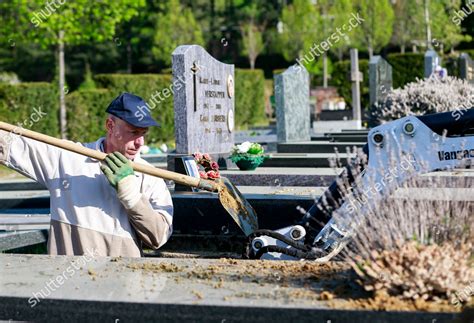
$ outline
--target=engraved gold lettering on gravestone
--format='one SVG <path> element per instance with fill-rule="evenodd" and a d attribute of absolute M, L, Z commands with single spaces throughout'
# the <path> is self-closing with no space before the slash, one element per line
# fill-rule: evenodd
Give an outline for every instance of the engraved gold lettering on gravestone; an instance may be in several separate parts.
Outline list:
<path fill-rule="evenodd" d="M 205 93 L 205 97 L 212 98 L 225 98 L 225 93 L 221 91 L 216 91 L 206 90 Z"/>
<path fill-rule="evenodd" d="M 227 93 L 229 98 L 232 98 L 234 95 L 234 81 L 232 75 L 229 75 L 227 79 Z"/>
<path fill-rule="evenodd" d="M 220 62 L 207 53 L 202 47 L 194 45 L 185 45 L 177 48 L 173 53 L 173 75 L 175 80 L 181 77 L 186 80 L 181 82 L 183 87 L 175 89 L 174 100 L 175 116 L 174 120 L 176 124 L 175 130 L 176 154 L 187 154 L 197 151 L 202 151 L 214 154 L 229 154 L 234 143 L 233 133 L 228 132 L 228 127 L 227 123 L 232 124 L 232 120 L 228 122 L 228 114 L 230 109 L 235 115 L 235 94 L 229 100 L 227 82 L 230 74 L 234 78 L 234 66 Z M 190 75 L 193 70 L 195 79 Z"/>
<path fill-rule="evenodd" d="M 225 122 L 226 120 L 226 119 L 225 115 L 214 115 L 213 117 L 213 121 L 216 122 Z"/>

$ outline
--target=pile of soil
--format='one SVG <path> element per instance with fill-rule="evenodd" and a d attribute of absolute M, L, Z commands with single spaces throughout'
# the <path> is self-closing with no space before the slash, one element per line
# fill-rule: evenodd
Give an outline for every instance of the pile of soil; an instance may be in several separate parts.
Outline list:
<path fill-rule="evenodd" d="M 433 301 L 409 301 L 381 292 L 375 294 L 365 291 L 355 282 L 357 278 L 350 266 L 343 262 L 331 262 L 323 264 L 314 263 L 310 261 L 276 261 L 221 259 L 209 265 L 202 265 L 192 261 L 185 265 L 161 263 L 148 263 L 130 264 L 126 267 L 135 270 L 140 270 L 145 273 L 170 272 L 176 273 L 180 278 L 174 278 L 178 282 L 184 278 L 210 284 L 215 288 L 225 288 L 225 284 L 229 282 L 253 283 L 261 285 L 268 284 L 280 286 L 275 292 L 265 294 L 254 292 L 248 290 L 235 293 L 231 298 L 252 298 L 256 299 L 265 298 L 303 299 L 311 301 L 316 301 L 331 308 L 344 309 L 356 309 L 390 311 L 419 311 L 442 312 L 457 312 L 462 309 L 454 306 L 447 300 Z"/>

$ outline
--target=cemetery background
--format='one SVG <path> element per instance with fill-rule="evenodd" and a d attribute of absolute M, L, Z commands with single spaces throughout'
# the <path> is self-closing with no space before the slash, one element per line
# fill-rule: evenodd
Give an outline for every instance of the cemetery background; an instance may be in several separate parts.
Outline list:
<path fill-rule="evenodd" d="M 90 116 L 99 116 L 102 108 L 117 91 L 132 90 L 146 98 L 170 86 L 171 52 L 182 43 L 203 44 L 216 59 L 236 65 L 236 97 L 236 129 L 269 123 L 265 115 L 274 115 L 274 109 L 269 108 L 272 98 L 273 74 L 282 71 L 309 52 L 312 44 L 321 42 L 337 27 L 348 22 L 351 13 L 364 11 L 368 24 L 377 26 L 373 33 L 376 54 L 380 52 L 393 67 L 393 87 L 397 88 L 424 76 L 424 53 L 428 45 L 439 51 L 449 75 L 460 76 L 459 53 L 473 54 L 470 41 L 473 17 L 467 14 L 458 27 L 453 20 L 465 6 L 464 1 L 448 4 L 429 3 L 431 39 L 426 41 L 423 7 L 413 8 L 409 1 L 394 2 L 382 1 L 381 5 L 369 10 L 365 2 L 342 1 L 337 8 L 324 1 L 315 7 L 307 5 L 308 1 L 296 1 L 294 6 L 264 1 L 255 1 L 242 5 L 237 2 L 207 4 L 199 1 L 191 3 L 174 0 L 161 3 L 150 1 L 129 2 L 132 17 L 117 24 L 115 33 L 100 41 L 92 37 L 65 46 L 65 89 L 69 121 L 88 121 Z M 0 92 L 0 111 L 4 112 L 9 121 L 23 120 L 17 109 L 9 109 L 10 106 L 42 106 L 49 111 L 47 125 L 37 124 L 38 129 L 53 135 L 60 135 L 59 110 L 55 55 L 57 48 L 49 43 L 37 45 L 31 43 L 41 35 L 41 29 L 30 35 L 31 29 L 26 25 L 23 31 L 15 27 L 14 9 L 4 2 L 2 9 L 5 18 L 0 39 L 0 68 L 2 72 Z M 346 103 L 346 109 L 350 109 L 352 103 L 351 84 L 347 77 L 350 67 L 348 47 L 357 46 L 360 53 L 359 69 L 364 75 L 361 87 L 361 105 L 365 111 L 370 107 L 369 97 L 368 56 L 373 50 L 361 36 L 367 34 L 366 27 L 356 28 L 327 51 L 327 85 L 335 87 Z M 174 134 L 172 119 L 172 98 L 168 97 L 160 103 L 155 112 L 164 122 L 164 129 L 154 131 L 149 138 L 151 142 L 172 142 Z M 89 127 L 92 131 L 82 132 L 84 123 L 69 124 L 67 135 L 70 139 L 86 141 L 96 137 L 101 131 L 92 118 Z M 312 88 L 324 86 L 324 56 L 305 64 L 311 76 Z M 313 21 L 319 33 L 309 29 L 297 37 L 292 28 Z M 40 0 L 35 8 L 32 2 L 27 9 L 33 13 L 42 10 Z M 189 39 L 183 38 L 187 29 L 196 31 Z M 176 21 L 176 26 L 171 26 L 171 22 L 183 10 L 183 17 Z M 17 86 L 10 87 L 7 83 L 16 83 L 22 81 L 20 92 Z M 151 15 L 137 15 L 137 7 Z M 446 6 L 444 15 L 437 14 L 441 6 Z M 305 6 L 310 9 L 303 14 L 298 11 Z M 55 26 L 56 21 L 44 20 Z M 241 70 L 251 66 L 256 70 Z M 48 84 L 31 83 L 40 81 Z"/>
<path fill-rule="evenodd" d="M 66 46 L 66 84 L 63 88 L 67 110 L 67 138 L 80 141 L 94 140 L 103 133 L 101 122 L 105 116 L 104 109 L 119 92 L 128 91 L 139 95 L 149 102 L 157 103 L 151 114 L 163 124 L 162 129 L 153 129 L 147 141 L 158 147 L 165 142 L 171 147 L 167 154 L 152 154 L 146 158 L 158 167 L 169 167 L 167 157 L 172 154 L 176 136 L 175 118 L 176 100 L 169 94 L 173 81 L 172 53 L 181 45 L 197 44 L 222 63 L 235 65 L 234 79 L 235 143 L 251 140 L 261 142 L 272 156 L 262 167 L 253 172 L 241 172 L 233 168 L 221 172 L 238 186 L 261 215 L 261 227 L 275 229 L 299 220 L 302 214 L 335 178 L 340 166 L 345 164 L 353 147 L 360 147 L 366 142 L 367 129 L 339 129 L 324 132 L 313 123 L 352 119 L 353 87 L 359 77 L 351 75 L 350 48 L 359 47 L 360 96 L 364 125 L 371 123 L 370 114 L 385 104 L 391 88 L 398 89 L 419 78 L 424 79 L 427 70 L 426 53 L 430 48 L 438 53 L 449 74 L 469 80 L 472 92 L 472 63 L 467 55 L 474 58 L 472 46 L 472 17 L 467 15 L 459 28 L 449 20 L 466 4 L 458 1 L 456 8 L 445 2 L 445 15 L 439 15 L 439 3 L 430 1 L 432 39 L 426 39 L 424 26 L 411 26 L 418 34 L 403 30 L 402 23 L 422 21 L 423 14 L 401 1 L 380 1 L 380 7 L 370 8 L 365 1 L 340 1 L 335 8 L 328 2 L 295 1 L 284 4 L 268 1 L 241 4 L 237 2 L 212 2 L 216 8 L 204 2 L 174 1 L 161 4 L 152 0 L 142 3 L 141 11 L 153 13 L 145 16 L 138 15 L 117 25 L 115 33 L 105 42 L 90 41 Z M 61 136 L 58 78 L 55 74 L 54 46 L 44 49 L 28 43 L 6 23 L 0 40 L 6 45 L 0 49 L 0 68 L 4 71 L 0 88 L 0 119 L 13 123 L 28 119 L 38 106 L 48 114 L 31 128 L 57 137 Z M 166 257 L 184 250 L 191 252 L 207 250 L 209 257 L 227 255 L 238 258 L 244 240 L 231 220 L 222 218 L 222 210 L 211 195 L 189 198 L 186 192 L 174 192 L 176 235 L 157 256 Z M 13 210 L 34 218 L 36 222 L 29 224 L 34 233 L 24 237 L 18 234 L 16 240 L 10 239 L 4 248 L 19 251 L 44 253 L 44 248 L 20 250 L 15 248 L 44 242 L 48 218 L 48 195 L 43 188 L 27 181 L 14 179 L 0 182 L 2 210 Z M 330 30 L 349 20 L 348 12 L 364 12 L 370 26 L 375 26 L 373 48 L 360 36 L 371 32 L 363 24 L 342 43 L 329 49 L 326 56 L 309 63 L 295 75 L 293 65 L 297 59 L 310 50 L 307 44 L 321 41 L 310 27 L 301 38 L 294 30 L 301 24 L 316 22 L 316 31 Z M 421 179 L 423 188 L 443 179 L 442 185 L 463 188 L 472 181 L 472 172 L 462 169 L 460 179 L 457 173 L 429 174 Z M 342 98 L 347 105 L 344 111 L 317 111 L 318 107 L 335 105 Z M 335 93 L 328 102 L 315 102 L 313 93 L 330 96 L 328 92 Z M 8 20 L 8 4 L 1 4 L 2 12 Z M 192 38 L 169 37 L 188 33 L 192 30 Z M 409 189 L 397 199 L 416 194 Z M 333 161 L 335 148 L 339 153 L 340 161 Z M 165 98 L 155 101 L 151 98 L 158 93 Z M 9 179 L 14 175 L 0 168 Z M 181 104 L 192 109 L 192 101 Z M 236 8 L 242 15 L 231 15 Z M 328 63 L 325 74 L 323 60 Z M 448 103 L 443 109 L 453 108 Z M 176 12 L 183 17 L 177 20 Z"/>

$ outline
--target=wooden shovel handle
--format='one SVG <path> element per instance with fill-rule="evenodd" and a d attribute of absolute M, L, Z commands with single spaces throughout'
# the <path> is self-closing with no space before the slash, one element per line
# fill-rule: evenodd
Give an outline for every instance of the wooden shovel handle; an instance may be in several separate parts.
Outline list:
<path fill-rule="evenodd" d="M 107 155 L 103 152 L 87 148 L 79 144 L 64 140 L 59 139 L 46 135 L 9 124 L 4 122 L 0 122 L 0 130 L 3 130 L 38 141 L 63 149 L 89 157 L 98 160 L 103 161 Z M 217 191 L 217 185 L 215 182 L 193 177 L 170 171 L 157 168 L 142 164 L 131 162 L 133 169 L 138 172 L 165 179 L 170 180 L 183 185 L 213 191 Z"/>

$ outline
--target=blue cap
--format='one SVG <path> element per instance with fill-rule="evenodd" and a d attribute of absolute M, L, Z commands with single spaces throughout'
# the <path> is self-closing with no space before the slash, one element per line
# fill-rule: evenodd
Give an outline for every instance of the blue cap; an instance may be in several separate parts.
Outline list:
<path fill-rule="evenodd" d="M 107 108 L 106 112 L 117 117 L 122 120 L 136 127 L 143 128 L 154 126 L 160 126 L 160 124 L 154 120 L 151 116 L 151 110 L 145 101 L 141 97 L 128 93 L 123 93 L 116 98 L 115 98 Z"/>

